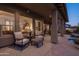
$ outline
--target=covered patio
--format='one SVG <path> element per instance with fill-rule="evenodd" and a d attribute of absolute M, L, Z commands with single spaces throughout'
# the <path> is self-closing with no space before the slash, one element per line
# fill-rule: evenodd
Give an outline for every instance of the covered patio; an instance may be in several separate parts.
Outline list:
<path fill-rule="evenodd" d="M 21 4 L 0 4 L 0 16 L 1 14 L 0 22 L 1 20 L 0 27 L 0 47 L 3 47 L 1 48 L 0 49 L 0 55 L 61 55 L 66 52 L 63 49 L 64 49 L 64 46 L 61 45 L 63 45 L 65 41 L 63 41 L 68 39 L 65 37 L 69 37 L 68 36 L 64 36 L 65 32 L 65 23 L 69 21 L 68 20 L 66 6 L 65 4 L 27 4 L 23 3 L 25 4 L 21 3 L 23 4 L 19 3 Z M 14 42 L 15 43 L 13 36 L 11 34 L 14 32 L 22 32 L 23 34 L 25 33 L 26 35 L 24 36 L 28 36 L 27 34 L 30 32 L 34 38 L 37 36 L 41 35 L 42 33 L 44 38 L 44 43 L 42 47 L 38 48 L 33 47 L 35 46 L 30 46 L 26 48 L 22 51 L 20 51 L 12 47 L 11 44 L 12 46 Z M 61 50 L 60 52 L 53 51 L 57 49 L 57 51 L 58 51 Z M 60 49 L 58 50 L 58 49 L 60 46 Z M 41 34 L 38 33 L 42 32 L 41 33 Z M 53 49 L 54 46 L 55 49 Z M 62 54 L 59 53 L 63 52 L 62 53 Z M 63 47 L 62 49 L 61 48 L 61 47 Z M 41 52 L 44 51 L 43 53 Z M 30 26 L 27 26 L 28 25 Z M 7 33 L 9 34 L 6 34 Z M 61 35 L 58 35 L 59 34 Z"/>

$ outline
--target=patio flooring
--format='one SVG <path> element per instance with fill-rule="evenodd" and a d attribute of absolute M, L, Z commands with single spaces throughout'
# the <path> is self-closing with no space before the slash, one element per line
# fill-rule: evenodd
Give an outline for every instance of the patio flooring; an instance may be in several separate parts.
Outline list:
<path fill-rule="evenodd" d="M 38 48 L 34 47 L 35 46 L 30 46 L 21 51 L 19 50 L 17 50 L 13 48 L 8 47 L 0 48 L 0 55 L 5 56 L 3 55 L 12 56 L 79 56 L 79 49 L 75 48 L 75 47 L 72 43 L 68 41 L 69 35 L 65 35 L 64 37 L 59 36 L 58 39 L 59 40 L 58 44 L 52 44 L 50 41 L 50 36 L 46 35 L 45 37 L 44 44 L 42 47 Z"/>

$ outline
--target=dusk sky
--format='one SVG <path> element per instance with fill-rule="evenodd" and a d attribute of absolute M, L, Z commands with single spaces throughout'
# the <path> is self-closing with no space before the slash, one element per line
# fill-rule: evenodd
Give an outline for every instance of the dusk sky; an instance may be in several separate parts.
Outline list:
<path fill-rule="evenodd" d="M 73 26 L 78 24 L 79 22 L 79 3 L 68 3 L 66 4 L 67 8 L 68 16 L 69 22 L 68 23 Z"/>

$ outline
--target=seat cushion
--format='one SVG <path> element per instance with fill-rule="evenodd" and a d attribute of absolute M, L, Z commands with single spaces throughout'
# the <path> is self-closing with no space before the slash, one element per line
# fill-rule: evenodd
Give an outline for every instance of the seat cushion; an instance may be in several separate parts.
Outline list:
<path fill-rule="evenodd" d="M 29 42 L 29 39 L 23 39 L 22 40 L 18 40 L 14 43 L 21 45 L 24 45 Z"/>
<path fill-rule="evenodd" d="M 34 42 L 38 42 L 39 40 L 40 39 L 35 39 L 37 38 L 31 40 Z"/>
<path fill-rule="evenodd" d="M 37 42 L 38 42 L 43 40 L 43 36 L 36 36 L 34 40 L 33 38 L 32 41 Z"/>
<path fill-rule="evenodd" d="M 43 38 L 43 36 L 41 35 L 39 35 L 34 37 L 38 38 Z"/>

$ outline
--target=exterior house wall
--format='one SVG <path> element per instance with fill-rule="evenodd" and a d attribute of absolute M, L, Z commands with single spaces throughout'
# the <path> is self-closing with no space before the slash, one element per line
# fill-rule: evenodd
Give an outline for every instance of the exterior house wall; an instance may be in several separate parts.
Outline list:
<path fill-rule="evenodd" d="M 0 47 L 9 46 L 7 45 L 12 45 L 14 42 L 13 36 L 11 35 L 2 35 L 4 36 L 0 37 Z"/>

